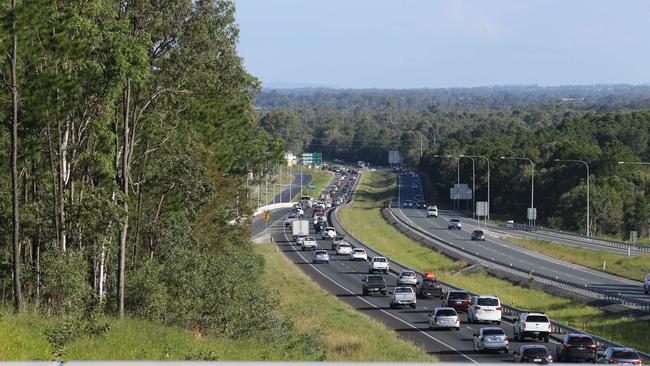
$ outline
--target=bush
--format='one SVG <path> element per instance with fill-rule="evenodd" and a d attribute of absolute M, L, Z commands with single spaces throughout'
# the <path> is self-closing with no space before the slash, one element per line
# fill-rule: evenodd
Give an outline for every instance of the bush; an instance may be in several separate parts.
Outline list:
<path fill-rule="evenodd" d="M 87 276 L 90 271 L 87 262 L 81 253 L 73 250 L 69 250 L 65 253 L 47 252 L 43 254 L 41 261 L 42 277 L 42 288 L 43 306 L 45 306 L 48 314 L 53 315 L 76 314 L 84 310 L 92 295 L 92 289 L 88 282 Z"/>
<path fill-rule="evenodd" d="M 164 320 L 167 309 L 168 295 L 167 289 L 162 279 L 163 268 L 161 264 L 154 260 L 147 259 L 137 264 L 135 270 L 129 271 L 126 281 L 125 288 L 126 293 L 125 306 L 129 313 L 142 318 L 153 320 Z"/>

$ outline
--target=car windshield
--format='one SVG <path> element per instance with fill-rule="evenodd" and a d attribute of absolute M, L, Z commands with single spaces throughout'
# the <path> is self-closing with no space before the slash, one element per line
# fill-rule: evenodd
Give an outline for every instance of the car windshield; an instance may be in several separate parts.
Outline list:
<path fill-rule="evenodd" d="M 640 357 L 639 356 L 636 352 L 632 351 L 616 351 L 612 352 L 612 358 L 623 359 L 637 359 Z"/>
<path fill-rule="evenodd" d="M 490 329 L 484 329 L 482 333 L 484 335 L 503 335 L 505 334 L 503 330 L 501 329 L 494 328 Z"/>
<path fill-rule="evenodd" d="M 499 306 L 499 300 L 495 298 L 479 298 L 477 302 L 478 305 L 485 306 Z"/>
<path fill-rule="evenodd" d="M 452 309 L 441 309 L 437 311 L 435 315 L 438 316 L 455 316 L 458 314 Z"/>
<path fill-rule="evenodd" d="M 548 350 L 545 348 L 539 347 L 535 347 L 533 348 L 529 348 L 525 350 L 524 349 L 524 354 L 527 355 L 535 355 L 544 356 L 548 354 Z"/>
<path fill-rule="evenodd" d="M 413 289 L 409 287 L 400 287 L 395 289 L 395 293 L 412 293 L 413 291 Z"/>
<path fill-rule="evenodd" d="M 592 337 L 582 336 L 574 336 L 568 338 L 567 343 L 577 345 L 590 345 L 594 343 L 593 339 L 590 338 Z"/>
<path fill-rule="evenodd" d="M 449 299 L 455 299 L 453 300 L 460 299 L 469 299 L 469 294 L 465 292 L 450 292 L 449 295 Z"/>
<path fill-rule="evenodd" d="M 529 322 L 545 323 L 549 322 L 548 318 L 546 316 L 542 315 L 529 315 L 526 317 L 526 321 Z"/>

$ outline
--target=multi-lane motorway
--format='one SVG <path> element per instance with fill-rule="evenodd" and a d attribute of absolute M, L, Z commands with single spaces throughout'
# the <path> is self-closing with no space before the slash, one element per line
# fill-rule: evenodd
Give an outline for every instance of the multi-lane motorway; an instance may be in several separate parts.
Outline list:
<path fill-rule="evenodd" d="M 512 361 L 512 354 L 496 353 L 479 354 L 473 351 L 472 338 L 479 328 L 486 325 L 468 324 L 466 314 L 461 315 L 461 331 L 429 331 L 427 316 L 433 308 L 441 304 L 440 300 L 418 300 L 417 308 L 389 309 L 388 297 L 380 296 L 361 296 L 361 280 L 367 273 L 367 262 L 352 262 L 345 256 L 338 256 L 330 249 L 331 241 L 318 240 L 319 248 L 328 250 L 330 257 L 330 264 L 311 264 L 312 251 L 304 252 L 290 240 L 290 233 L 281 220 L 274 223 L 269 230 L 273 236 L 276 245 L 297 265 L 301 268 L 322 287 L 338 297 L 356 309 L 377 319 L 396 331 L 400 336 L 417 344 L 425 351 L 437 355 L 441 360 L 478 363 Z M 512 325 L 504 321 L 500 324 L 510 339 L 512 351 L 518 349 L 521 343 L 513 340 Z M 389 273 L 386 277 L 387 282 L 392 288 L 396 283 L 395 273 Z M 552 341 L 546 344 L 554 355 L 556 343 Z M 365 247 L 351 238 L 347 238 L 354 247 Z M 370 256 L 374 255 L 372 248 L 366 248 Z M 310 209 L 305 216 L 311 217 Z M 320 240 L 320 235 L 315 236 Z"/>
<path fill-rule="evenodd" d="M 476 228 L 476 221 L 461 217 L 463 225 L 462 230 L 448 230 L 447 225 L 449 218 L 458 217 L 457 213 L 446 211 L 440 211 L 440 217 L 436 219 L 426 217 L 426 210 L 411 208 L 404 208 L 402 204 L 395 203 L 392 212 L 419 229 L 434 236 L 461 246 L 474 253 L 506 263 L 511 263 L 515 266 L 532 269 L 532 271 L 576 283 L 622 295 L 646 302 L 650 302 L 650 297 L 644 293 L 642 282 L 634 281 L 555 259 L 511 244 L 495 237 L 486 236 L 486 241 L 470 241 L 470 232 Z M 396 201 L 401 202 L 408 200 L 415 200 L 415 195 L 422 195 L 419 176 L 413 176 L 408 175 L 399 175 L 399 196 Z"/>

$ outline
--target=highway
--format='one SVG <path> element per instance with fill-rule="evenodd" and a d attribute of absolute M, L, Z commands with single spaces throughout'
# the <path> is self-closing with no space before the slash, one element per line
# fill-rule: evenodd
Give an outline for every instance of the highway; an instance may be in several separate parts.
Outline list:
<path fill-rule="evenodd" d="M 479 354 L 472 350 L 472 336 L 480 327 L 489 325 L 468 324 L 466 314 L 461 314 L 461 331 L 433 331 L 428 328 L 427 316 L 433 308 L 440 305 L 440 300 L 426 300 L 418 299 L 417 308 L 390 309 L 388 298 L 380 295 L 361 296 L 361 280 L 367 273 L 367 262 L 352 262 L 345 257 L 337 256 L 331 248 L 331 241 L 318 240 L 319 248 L 328 250 L 330 257 L 330 264 L 311 264 L 312 252 L 303 252 L 290 241 L 290 229 L 284 227 L 282 221 L 278 221 L 269 229 L 275 242 L 282 252 L 324 289 L 330 292 L 356 309 L 376 319 L 397 332 L 400 337 L 411 341 L 421 347 L 424 351 L 435 355 L 444 361 L 471 363 L 508 362 L 512 360 L 512 354 L 496 353 Z M 512 326 L 505 321 L 500 324 L 510 339 L 511 345 L 511 352 L 519 348 L 521 344 L 513 339 Z M 390 288 L 396 284 L 395 272 L 385 276 Z M 349 242 L 355 247 L 365 247 L 370 255 L 374 255 L 372 249 L 366 247 L 349 237 Z M 554 355 L 556 343 L 552 341 L 546 345 Z M 304 216 L 311 218 L 311 209 Z M 315 235 L 319 240 L 321 235 Z"/>
<path fill-rule="evenodd" d="M 565 280 L 616 293 L 647 302 L 650 302 L 650 296 L 644 294 L 642 282 L 634 281 L 559 260 L 531 251 L 527 250 L 494 237 L 486 236 L 486 241 L 470 241 L 470 232 L 476 228 L 476 221 L 464 217 L 460 217 L 463 226 L 462 230 L 448 230 L 447 226 L 448 220 L 452 217 L 459 217 L 455 212 L 441 210 L 439 219 L 426 218 L 426 209 L 404 208 L 402 204 L 394 203 L 392 209 L 393 213 L 399 216 L 414 226 L 432 235 L 451 242 L 475 253 L 503 262 L 530 269 L 534 272 L 556 277 Z M 422 194 L 420 179 L 409 175 L 398 175 L 399 181 L 399 194 L 398 201 L 415 200 L 415 196 Z"/>
<path fill-rule="evenodd" d="M 272 225 L 277 220 L 287 215 L 290 209 L 288 208 L 284 208 L 271 211 L 271 219 L 268 223 L 262 220 L 262 215 L 259 215 L 253 218 L 250 227 L 251 237 L 255 237 L 261 234 L 267 227 Z M 291 192 L 288 188 L 275 195 L 274 203 L 289 202 L 294 195 L 300 191 L 300 174 L 294 174 L 294 180 L 291 187 Z M 309 174 L 303 174 L 303 186 L 309 185 L 313 177 Z"/>

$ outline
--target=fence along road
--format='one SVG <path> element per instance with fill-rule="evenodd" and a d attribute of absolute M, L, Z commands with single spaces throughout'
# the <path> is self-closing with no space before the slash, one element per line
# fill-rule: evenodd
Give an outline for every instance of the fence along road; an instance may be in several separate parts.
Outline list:
<path fill-rule="evenodd" d="M 447 222 L 452 217 L 458 217 L 454 212 L 440 211 L 441 215 L 438 219 L 426 218 L 426 211 L 420 209 L 404 208 L 400 202 L 413 199 L 422 192 L 419 177 L 403 176 L 398 175 L 399 185 L 398 201 L 391 205 L 391 211 L 397 219 L 432 238 L 446 242 L 463 251 L 492 262 L 499 263 L 515 268 L 525 268 L 527 273 L 531 271 L 533 275 L 555 280 L 557 286 L 566 289 L 568 285 L 577 286 L 592 293 L 592 297 L 597 298 L 624 301 L 629 308 L 646 312 L 650 311 L 650 296 L 645 294 L 641 283 L 552 258 L 511 244 L 497 238 L 486 236 L 486 241 L 470 241 L 470 232 L 478 227 L 467 224 L 474 221 L 460 217 L 463 224 L 462 230 L 447 230 Z M 589 294 L 581 290 L 583 295 Z"/>

